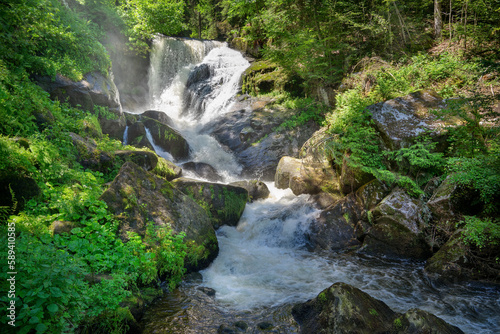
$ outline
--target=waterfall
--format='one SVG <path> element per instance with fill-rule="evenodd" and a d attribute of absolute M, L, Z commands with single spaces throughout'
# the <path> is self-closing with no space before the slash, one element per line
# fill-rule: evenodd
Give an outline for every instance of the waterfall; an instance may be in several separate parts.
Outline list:
<path fill-rule="evenodd" d="M 216 291 L 215 297 L 208 302 L 203 299 L 212 310 L 220 310 L 220 318 L 230 318 L 235 314 L 244 319 L 252 319 L 252 314 L 273 312 L 273 308 L 305 301 L 316 296 L 319 292 L 336 282 L 346 282 L 385 302 L 395 311 L 404 312 L 412 308 L 420 308 L 428 311 L 469 333 L 494 333 L 494 323 L 500 321 L 500 298 L 486 288 L 479 285 L 463 284 L 435 287 L 425 275 L 422 263 L 389 260 L 360 256 L 350 253 L 336 253 L 321 254 L 309 252 L 307 248 L 306 230 L 319 213 L 307 195 L 296 196 L 289 190 L 277 190 L 272 183 L 267 185 L 271 190 L 271 198 L 248 204 L 237 227 L 224 226 L 217 231 L 220 250 L 219 255 L 209 267 L 202 271 L 203 285 Z M 203 162 L 212 165 L 223 177 L 225 182 L 237 180 L 241 169 L 232 154 L 228 152 L 212 137 L 199 132 L 203 126 L 232 109 L 231 105 L 237 93 L 241 75 L 249 65 L 240 53 L 229 48 L 225 43 L 161 37 L 157 37 L 153 43 L 149 75 L 150 107 L 164 112 L 173 119 L 174 127 L 184 136 L 192 150 L 191 159 L 195 162 Z M 172 158 L 156 146 L 147 128 L 146 135 L 158 154 L 167 158 Z M 158 318 L 160 331 L 164 331 L 165 311 L 160 309 Z"/>
<path fill-rule="evenodd" d="M 174 126 L 188 142 L 192 149 L 192 161 L 207 163 L 217 169 L 226 182 L 235 181 L 242 169 L 232 154 L 223 149 L 213 137 L 200 133 L 201 127 L 208 122 L 222 115 L 229 110 L 233 100 L 239 88 L 240 76 L 250 64 L 240 53 L 229 48 L 226 43 L 164 37 L 157 37 L 154 41 L 151 54 L 151 63 L 149 73 L 150 108 L 165 112 L 174 122 Z M 200 93 L 200 89 L 207 93 Z M 200 68 L 206 71 L 201 73 Z"/>

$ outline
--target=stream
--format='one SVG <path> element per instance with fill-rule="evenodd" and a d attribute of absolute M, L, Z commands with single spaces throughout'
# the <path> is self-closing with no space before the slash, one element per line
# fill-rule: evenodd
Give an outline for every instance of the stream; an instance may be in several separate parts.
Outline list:
<path fill-rule="evenodd" d="M 248 203 L 237 227 L 224 226 L 217 231 L 220 253 L 209 267 L 199 273 L 191 274 L 179 288 L 166 294 L 151 305 L 141 321 L 145 333 L 213 333 L 222 332 L 226 326 L 248 333 L 270 332 L 275 333 L 298 333 L 299 327 L 291 315 L 291 307 L 296 303 L 308 301 L 335 282 L 346 282 L 383 301 L 395 311 L 403 313 L 412 308 L 419 308 L 430 312 L 467 333 L 498 333 L 500 329 L 500 297 L 498 287 L 476 283 L 458 282 L 443 284 L 429 279 L 423 272 L 424 262 L 397 261 L 346 252 L 322 254 L 308 251 L 306 233 L 310 223 L 321 213 L 307 195 L 296 196 L 289 190 L 276 189 L 273 183 L 266 183 L 271 192 L 270 198 Z M 204 125 L 231 110 L 238 92 L 241 75 L 250 64 L 240 53 L 219 42 L 158 37 L 153 44 L 149 77 L 151 109 L 163 111 L 174 120 L 175 127 L 186 139 L 193 150 L 189 161 L 208 163 L 214 167 L 227 183 L 239 180 L 242 168 L 231 153 L 226 150 L 212 137 L 201 132 Z M 171 155 L 156 147 L 150 139 L 158 154 L 172 161 Z M 187 171 L 184 176 L 200 178 Z M 178 165 L 187 161 L 173 161 Z"/>

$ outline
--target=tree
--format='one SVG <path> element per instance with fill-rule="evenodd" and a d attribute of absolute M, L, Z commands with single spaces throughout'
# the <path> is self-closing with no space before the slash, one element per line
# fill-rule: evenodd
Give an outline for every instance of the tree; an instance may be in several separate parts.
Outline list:
<path fill-rule="evenodd" d="M 442 16 L 441 5 L 440 0 L 434 0 L 434 35 L 435 39 L 440 39 L 442 36 L 442 25 L 443 27 Z"/>

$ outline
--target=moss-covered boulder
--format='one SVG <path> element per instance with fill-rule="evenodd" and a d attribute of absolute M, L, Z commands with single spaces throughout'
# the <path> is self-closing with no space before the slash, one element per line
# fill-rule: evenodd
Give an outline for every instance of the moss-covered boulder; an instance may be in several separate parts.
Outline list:
<path fill-rule="evenodd" d="M 470 274 L 470 271 L 466 268 L 470 266 L 471 258 L 469 248 L 461 238 L 462 234 L 462 231 L 456 231 L 453 235 L 427 262 L 425 268 L 426 273 L 437 276 L 441 279 L 453 281 L 456 279 L 462 279 Z M 473 278 L 472 274 L 469 278 Z"/>
<path fill-rule="evenodd" d="M 396 315 L 386 304 L 373 298 L 359 289 L 344 283 L 336 283 L 324 290 L 315 298 L 305 303 L 295 305 L 292 310 L 292 314 L 300 325 L 300 332 L 305 334 L 314 333 L 322 334 L 361 333 L 371 334 L 380 333 L 389 333 L 392 326 L 392 322 Z"/>
<path fill-rule="evenodd" d="M 142 121 L 144 125 L 150 132 L 152 137 L 155 144 L 165 151 L 171 154 L 175 159 L 180 160 L 188 158 L 190 152 L 190 148 L 187 142 L 178 131 L 165 124 L 153 119 L 150 119 L 146 117 L 142 117 Z"/>
<path fill-rule="evenodd" d="M 210 218 L 213 226 L 216 229 L 224 225 L 236 226 L 244 210 L 248 197 L 248 191 L 244 188 L 221 184 L 205 182 L 184 178 L 179 178 L 173 181 L 175 188 L 181 191 L 190 197 L 205 209 Z"/>
<path fill-rule="evenodd" d="M 154 169 L 151 171 L 156 175 L 162 177 L 170 181 L 177 178 L 181 177 L 182 173 L 182 168 L 179 167 L 172 162 L 161 157 L 158 157 L 158 163 Z"/>
<path fill-rule="evenodd" d="M 142 150 L 133 151 L 131 150 L 119 150 L 114 152 L 115 157 L 119 158 L 126 162 L 127 161 L 131 161 L 148 171 L 155 170 L 157 166 L 159 157 L 154 153 L 150 151 Z"/>
<path fill-rule="evenodd" d="M 436 149 L 443 152 L 447 146 L 446 136 L 443 129 L 446 124 L 435 116 L 431 110 L 446 108 L 445 102 L 439 95 L 432 91 L 427 90 L 423 90 L 401 97 L 372 105 L 367 108 L 367 112 L 371 114 L 375 127 L 380 134 L 386 147 L 392 150 L 398 149 L 402 147 L 406 147 L 414 142 L 416 138 L 425 133 L 431 136 L 433 140 L 439 143 Z"/>
<path fill-rule="evenodd" d="M 361 243 L 358 239 L 359 232 L 357 231 L 358 227 L 358 223 L 361 218 L 362 212 L 362 208 L 357 201 L 354 195 L 352 194 L 336 202 L 334 206 L 321 212 L 320 217 L 312 222 L 307 234 L 310 245 L 313 249 L 328 250 L 338 250 L 361 245 Z"/>
<path fill-rule="evenodd" d="M 339 192 L 339 186 L 338 179 L 335 172 L 328 163 L 313 163 L 286 156 L 281 158 L 276 169 L 275 180 L 275 184 L 278 189 L 283 189 L 290 188 L 295 195 L 306 194 L 316 194 L 324 191 L 333 192 L 331 193 Z"/>
<path fill-rule="evenodd" d="M 154 149 L 148 138 L 147 139 L 146 129 L 143 123 L 136 121 L 129 125 L 128 129 L 127 138 L 124 138 L 125 143 L 132 146 L 139 148 L 147 148 L 154 151 Z M 126 121 L 129 122 L 129 120 Z"/>
<path fill-rule="evenodd" d="M 174 123 L 171 117 L 168 116 L 165 112 L 154 110 L 148 110 L 139 115 L 139 117 L 140 117 L 144 116 L 158 121 L 169 126 L 173 126 Z"/>
<path fill-rule="evenodd" d="M 348 194 L 357 190 L 362 186 L 373 180 L 375 178 L 372 174 L 365 172 L 359 168 L 355 168 L 351 167 L 348 163 L 348 154 L 344 158 L 342 163 L 340 176 L 339 178 L 340 188 L 343 194 Z"/>
<path fill-rule="evenodd" d="M 311 333 L 324 334 L 348 334 L 352 333 L 365 334 L 389 333 L 400 334 L 422 334 L 426 333 L 441 334 L 464 334 L 460 329 L 429 313 L 418 309 L 412 309 L 404 314 L 400 314 L 393 311 L 383 302 L 352 286 L 344 283 L 336 283 L 321 292 L 318 296 L 311 300 L 294 306 L 291 313 L 300 325 L 300 333 L 307 334 Z"/>
<path fill-rule="evenodd" d="M 383 216 L 377 222 L 377 224 L 369 229 L 364 239 L 362 248 L 360 250 L 361 253 L 373 255 L 382 255 L 391 258 L 407 258 L 420 260 L 424 260 L 428 258 L 432 255 L 431 247 L 427 243 L 423 235 L 414 233 L 410 229 L 387 216 Z"/>
<path fill-rule="evenodd" d="M 99 121 L 103 134 L 107 134 L 110 138 L 118 140 L 123 142 L 126 128 L 126 120 L 124 115 L 120 115 L 118 118 L 114 119 L 113 118 L 109 119 L 105 117 L 100 117 Z"/>
<path fill-rule="evenodd" d="M 110 186 L 102 195 L 100 199 L 106 202 L 110 210 L 120 219 L 119 234 L 123 240 L 128 241 L 127 231 L 134 232 L 144 237 L 147 224 L 150 220 L 155 226 L 170 226 L 174 233 L 186 232 L 185 241 L 196 250 L 196 258 L 188 257 L 187 267 L 194 270 L 205 268 L 218 255 L 218 244 L 214 229 L 206 211 L 191 198 L 179 190 L 166 180 L 146 171 L 133 162 L 126 162 Z"/>
<path fill-rule="evenodd" d="M 94 140 L 90 138 L 86 139 L 74 133 L 69 133 L 70 136 L 77 151 L 77 161 L 84 167 L 95 171 L 99 171 L 105 173 L 113 168 L 113 156 L 109 153 L 101 150 L 97 148 L 97 144 Z"/>
<path fill-rule="evenodd" d="M 230 185 L 243 188 L 247 190 L 249 195 L 248 201 L 251 202 L 255 200 L 269 198 L 270 192 L 267 186 L 264 182 L 257 180 L 244 180 L 246 181 L 241 181 L 230 183 Z"/>
<path fill-rule="evenodd" d="M 357 190 L 355 194 L 359 202 L 365 210 L 371 210 L 376 206 L 389 194 L 391 190 L 388 186 L 376 179 L 364 185 Z"/>
<path fill-rule="evenodd" d="M 394 188 L 392 192 L 379 203 L 371 212 L 371 219 L 376 224 L 379 219 L 383 217 L 389 217 L 394 221 L 406 227 L 415 234 L 420 234 L 427 225 L 430 219 L 430 213 L 428 208 L 420 199 L 412 198 L 402 188 Z"/>

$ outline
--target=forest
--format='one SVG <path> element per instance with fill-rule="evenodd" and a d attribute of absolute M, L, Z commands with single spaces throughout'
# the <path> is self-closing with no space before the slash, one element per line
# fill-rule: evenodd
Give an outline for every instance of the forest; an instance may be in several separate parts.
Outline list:
<path fill-rule="evenodd" d="M 241 94 L 269 97 L 277 105 L 295 111 L 278 129 L 285 132 L 312 122 L 327 129 L 329 137 L 324 153 L 333 164 L 345 164 L 386 184 L 397 185 L 414 198 L 426 196 L 424 188 L 432 178 L 449 179 L 460 189 L 457 199 L 468 206 L 452 224 L 459 232 L 471 258 L 483 264 L 478 279 L 499 284 L 500 276 L 500 0 L 189 0 L 8 0 L 0 3 L 0 240 L 2 259 L 1 284 L 2 332 L 31 333 L 125 333 L 134 328 L 130 306 L 139 299 L 146 302 L 156 298 L 161 281 L 173 290 L 183 279 L 190 264 L 204 261 L 204 249 L 185 242 L 185 234 L 148 222 L 143 236 L 130 231 L 127 242 L 117 235 L 121 220 L 101 197 L 127 159 L 110 153 L 111 166 L 96 170 L 81 165 L 81 153 L 69 133 L 91 139 L 98 152 L 113 152 L 125 149 L 121 141 L 102 133 L 103 120 L 116 120 L 120 115 L 104 106 L 76 107 L 61 99 L 55 101 L 38 83 L 42 77 L 55 79 L 59 75 L 77 83 L 91 72 L 110 77 L 114 58 L 124 54 L 141 59 L 148 58 L 155 35 L 227 42 L 265 70 L 255 69 L 252 78 L 244 82 Z M 388 151 L 379 144 L 373 125 L 364 110 L 371 105 L 423 90 L 432 90 L 449 102 L 449 107 L 435 114 L 449 125 L 446 149 L 440 151 L 430 137 L 424 136 L 411 145 Z M 171 167 L 159 163 L 153 172 L 160 177 L 173 173 Z M 126 42 L 127 50 L 117 49 L 109 35 L 119 36 Z M 55 222 L 71 226 L 71 233 L 54 233 Z M 171 180 L 164 177 L 165 187 L 171 192 Z M 15 272 L 15 286 L 8 280 Z M 15 304 L 15 312 L 8 311 Z"/>

